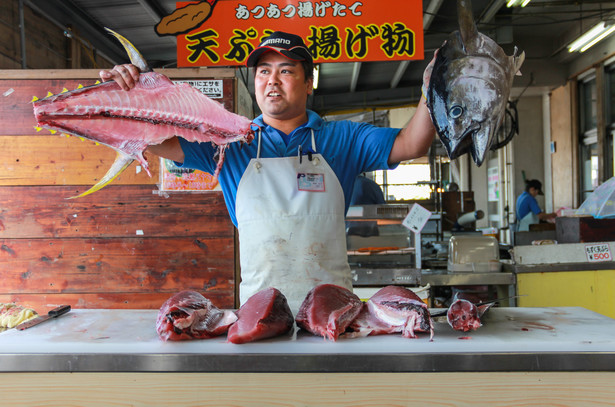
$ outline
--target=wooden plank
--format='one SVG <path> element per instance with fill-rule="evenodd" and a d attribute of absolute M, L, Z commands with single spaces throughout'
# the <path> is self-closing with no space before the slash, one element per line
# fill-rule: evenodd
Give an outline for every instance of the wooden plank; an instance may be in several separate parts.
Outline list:
<path fill-rule="evenodd" d="M 66 199 L 85 188 L 61 187 L 0 187 L 0 238 L 9 239 L 26 238 L 30 239 L 39 238 L 134 237 L 140 235 L 146 237 L 185 237 L 189 236 L 230 237 L 234 236 L 234 227 L 231 222 L 221 192 L 188 193 L 170 192 L 162 196 L 158 194 L 155 187 L 147 186 L 123 186 L 111 185 L 102 190 L 82 198 Z"/>
<path fill-rule="evenodd" d="M 0 280 L 2 284 L 0 291 L 6 294 L 29 293 L 99 293 L 162 292 L 171 293 L 190 287 L 202 289 L 206 287 L 227 292 L 232 296 L 234 275 L 234 237 L 189 237 L 185 238 L 61 239 L 0 239 Z"/>
<path fill-rule="evenodd" d="M 574 208 L 575 197 L 574 190 L 574 173 L 573 169 L 574 165 L 574 151 L 578 149 L 578 145 L 572 143 L 573 135 L 571 131 L 573 125 L 572 121 L 573 103 L 571 96 L 571 87 L 574 88 L 576 82 L 569 81 L 566 85 L 553 90 L 550 95 L 551 137 L 551 141 L 555 142 L 556 150 L 551 156 L 552 181 L 553 189 L 553 208 L 565 207 Z"/>
<path fill-rule="evenodd" d="M 523 406 L 582 406 L 587 407 L 612 405 L 615 394 L 615 372 L 554 372 L 398 373 L 141 373 L 78 373 L 12 373 L 1 373 L 0 387 L 5 405 L 26 407 L 51 406 L 76 406 L 102 407 L 128 405 L 136 407 L 232 406 L 326 407 L 359 406 L 399 407 L 422 406 L 470 406 L 474 407 Z"/>
<path fill-rule="evenodd" d="M 83 293 L 73 294 L 69 293 L 49 294 L 0 294 L 0 303 L 14 303 L 26 306 L 35 310 L 41 315 L 60 305 L 67 304 L 76 309 L 159 309 L 164 302 L 174 294 L 165 292 L 139 292 L 109 293 Z M 235 309 L 234 298 L 227 291 L 208 287 L 194 287 L 186 286 L 185 289 L 189 289 L 199 292 L 209 299 L 217 308 Z"/>
<path fill-rule="evenodd" d="M 11 60 L 17 62 L 15 67 L 21 68 L 20 43 L 18 11 L 16 5 L 17 1 L 7 2 L 0 2 L 0 14 L 2 18 L 0 21 L 0 36 L 3 40 L 0 43 L 0 55 L 4 56 Z M 7 68 L 9 65 L 0 64 L 1 67 Z"/>
<path fill-rule="evenodd" d="M 0 136 L 0 160 L 2 170 L 0 172 L 0 185 L 8 186 L 17 185 L 69 185 L 92 186 L 103 177 L 116 159 L 117 153 L 112 149 L 102 145 L 98 145 L 88 140 L 82 141 L 76 137 L 66 137 L 48 134 L 37 136 Z M 135 162 L 111 183 L 120 185 L 137 184 L 156 185 L 159 181 L 160 158 L 154 155 L 146 155 L 152 177 L 147 174 L 138 162 Z"/>

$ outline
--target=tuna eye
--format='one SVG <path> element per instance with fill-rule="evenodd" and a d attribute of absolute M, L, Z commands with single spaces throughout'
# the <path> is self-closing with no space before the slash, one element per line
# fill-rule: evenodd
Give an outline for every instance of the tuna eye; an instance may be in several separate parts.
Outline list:
<path fill-rule="evenodd" d="M 451 117 L 456 119 L 462 115 L 464 110 L 461 106 L 456 105 L 452 107 L 449 112 Z"/>

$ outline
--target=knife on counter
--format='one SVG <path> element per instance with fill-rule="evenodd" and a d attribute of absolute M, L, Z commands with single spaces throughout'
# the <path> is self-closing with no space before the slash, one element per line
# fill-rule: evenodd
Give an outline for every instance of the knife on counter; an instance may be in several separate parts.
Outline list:
<path fill-rule="evenodd" d="M 42 315 L 29 320 L 22 323 L 15 327 L 18 330 L 24 330 L 32 327 L 37 325 L 50 319 L 55 318 L 67 313 L 71 310 L 71 305 L 62 305 L 58 307 L 49 311 L 47 315 Z"/>

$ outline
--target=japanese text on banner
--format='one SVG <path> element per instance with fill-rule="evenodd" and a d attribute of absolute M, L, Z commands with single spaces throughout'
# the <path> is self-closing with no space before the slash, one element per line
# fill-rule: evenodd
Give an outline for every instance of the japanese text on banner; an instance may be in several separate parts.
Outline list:
<path fill-rule="evenodd" d="M 423 60 L 422 0 L 365 0 L 309 1 L 287 0 L 280 1 L 244 0 L 218 0 L 213 7 L 210 17 L 199 26 L 187 33 L 176 36 L 178 67 L 243 65 L 249 54 L 272 31 L 285 31 L 302 36 L 314 57 L 315 63 L 324 62 Z M 188 2 L 177 2 L 178 9 L 192 3 Z"/>

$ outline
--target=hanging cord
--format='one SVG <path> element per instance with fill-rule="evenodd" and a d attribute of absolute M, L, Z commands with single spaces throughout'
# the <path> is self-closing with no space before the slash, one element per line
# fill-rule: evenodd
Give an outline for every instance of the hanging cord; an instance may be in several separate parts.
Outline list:
<path fill-rule="evenodd" d="M 507 102 L 507 106 L 505 109 L 505 114 L 509 119 L 511 124 L 510 128 L 504 138 L 504 139 L 493 144 L 490 149 L 491 151 L 495 151 L 505 146 L 512 140 L 515 135 L 519 133 L 519 126 L 517 104 L 523 94 L 534 82 L 533 71 L 530 75 L 530 80 L 529 82 L 520 94 L 514 101 L 510 100 Z"/>

